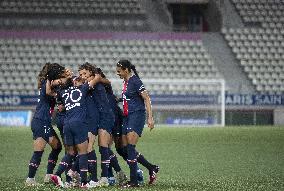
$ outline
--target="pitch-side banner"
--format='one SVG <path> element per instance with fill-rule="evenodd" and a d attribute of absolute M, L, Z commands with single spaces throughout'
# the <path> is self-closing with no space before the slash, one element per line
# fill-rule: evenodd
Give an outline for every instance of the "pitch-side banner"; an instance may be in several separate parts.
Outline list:
<path fill-rule="evenodd" d="M 0 111 L 0 126 L 16 126 L 29 127 L 31 123 L 32 113 L 31 111 Z"/>
<path fill-rule="evenodd" d="M 266 105 L 284 105 L 284 95 L 265 95 L 261 94 L 257 95 L 236 94 L 227 94 L 226 97 L 226 105 Z"/>
<path fill-rule="evenodd" d="M 175 104 L 183 105 L 194 105 L 199 104 L 203 105 L 212 104 L 220 104 L 220 96 L 216 95 L 151 95 L 152 104 L 161 105 L 177 105 Z M 254 95 L 244 94 L 227 94 L 225 97 L 225 101 L 226 105 L 284 105 L 284 95 L 270 95 L 258 94 Z M 0 96 L 0 107 L 3 106 L 35 106 L 37 103 L 38 96 Z"/>
<path fill-rule="evenodd" d="M 16 96 L 0 96 L 0 106 L 32 106 L 37 104 L 37 102 L 38 96 L 18 96 L 14 95 Z"/>
<path fill-rule="evenodd" d="M 177 104 L 182 105 L 196 105 L 200 104 L 201 105 L 220 104 L 221 102 L 221 97 L 217 95 L 152 95 L 151 98 L 152 104 L 163 105 L 173 105 Z M 228 105 L 280 105 L 284 105 L 284 95 L 269 95 L 259 94 L 255 95 L 239 94 L 227 94 L 225 97 L 225 104 Z"/>

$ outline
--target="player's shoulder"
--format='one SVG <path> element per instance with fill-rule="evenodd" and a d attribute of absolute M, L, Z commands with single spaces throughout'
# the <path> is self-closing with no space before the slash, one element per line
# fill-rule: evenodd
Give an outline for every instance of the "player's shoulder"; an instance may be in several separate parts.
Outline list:
<path fill-rule="evenodd" d="M 130 78 L 129 82 L 130 80 L 134 83 L 142 83 L 142 81 L 138 76 L 134 75 Z"/>

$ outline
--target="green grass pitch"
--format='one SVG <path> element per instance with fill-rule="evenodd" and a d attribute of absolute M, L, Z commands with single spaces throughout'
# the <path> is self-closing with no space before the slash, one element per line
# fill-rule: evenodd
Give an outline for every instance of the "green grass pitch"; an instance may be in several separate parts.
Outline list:
<path fill-rule="evenodd" d="M 157 128 L 151 132 L 146 128 L 138 146 L 138 150 L 146 156 L 146 158 L 160 165 L 160 171 L 157 183 L 151 186 L 146 185 L 136 190 L 171 190 L 175 191 L 182 190 L 266 190 L 284 190 L 284 127 L 259 127 L 192 128 L 184 128 L 186 127 L 175 128 L 163 127 Z M 50 185 L 46 185 L 36 188 L 25 188 L 24 182 L 27 175 L 28 163 L 32 153 L 32 135 L 29 128 L 0 128 L 0 190 L 3 191 L 7 190 L 11 191 L 24 190 L 62 190 Z M 50 150 L 48 146 L 45 152 L 39 169 L 36 178 L 39 182 L 43 182 L 43 178 L 46 170 L 47 156 Z M 121 190 L 118 186 L 106 188 L 97 188 L 92 190 Z M 122 165 L 125 172 L 130 173 L 124 162 L 120 159 Z M 145 179 L 148 179 L 147 169 L 143 169 Z"/>

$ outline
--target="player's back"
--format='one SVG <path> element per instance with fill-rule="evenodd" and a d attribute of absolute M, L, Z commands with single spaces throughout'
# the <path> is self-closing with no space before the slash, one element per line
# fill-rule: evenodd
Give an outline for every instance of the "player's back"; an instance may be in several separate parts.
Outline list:
<path fill-rule="evenodd" d="M 95 85 L 93 93 L 93 97 L 98 107 L 99 111 L 99 112 L 103 113 L 107 113 L 112 112 L 112 111 L 107 95 L 104 85 L 101 83 L 99 83 Z"/>
<path fill-rule="evenodd" d="M 69 87 L 68 89 L 62 90 L 60 94 L 64 101 L 64 105 L 66 110 L 65 121 L 71 122 L 72 121 L 85 121 L 86 117 L 86 100 L 87 92 L 89 88 L 88 84 L 84 84 L 78 87 Z"/>
<path fill-rule="evenodd" d="M 46 121 L 51 121 L 50 109 L 52 101 L 53 98 L 47 95 L 46 92 L 46 81 L 44 80 L 41 84 L 41 89 L 40 87 L 38 101 L 34 115 L 34 118 L 40 119 Z"/>

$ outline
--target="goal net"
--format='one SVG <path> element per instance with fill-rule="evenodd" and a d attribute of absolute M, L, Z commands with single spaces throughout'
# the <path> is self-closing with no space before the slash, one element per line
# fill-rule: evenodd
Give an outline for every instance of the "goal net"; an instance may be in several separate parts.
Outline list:
<path fill-rule="evenodd" d="M 222 79 L 142 79 L 143 83 L 150 94 L 155 118 L 155 122 L 159 124 L 180 125 L 205 126 L 225 126 L 225 81 Z M 122 80 L 116 79 L 111 80 L 114 92 L 120 97 L 122 88 Z"/>

